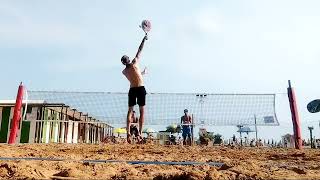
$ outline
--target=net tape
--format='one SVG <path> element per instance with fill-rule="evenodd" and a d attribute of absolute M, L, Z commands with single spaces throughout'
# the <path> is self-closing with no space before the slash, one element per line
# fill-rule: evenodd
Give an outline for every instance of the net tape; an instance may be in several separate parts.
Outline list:
<path fill-rule="evenodd" d="M 183 114 L 183 110 L 188 109 L 190 115 L 193 115 L 195 125 L 254 125 L 256 120 L 257 125 L 262 126 L 274 126 L 279 125 L 275 111 L 275 94 L 208 94 L 186 93 L 148 93 L 146 98 L 145 115 L 145 125 L 164 125 L 180 123 L 180 118 Z M 85 113 L 89 113 L 92 117 L 110 124 L 125 124 L 128 107 L 128 97 L 127 93 L 95 92 L 70 92 L 48 91 L 28 91 L 30 100 L 43 100 L 49 103 L 63 103 L 69 106 Z M 139 117 L 139 108 L 135 105 L 135 110 Z"/>

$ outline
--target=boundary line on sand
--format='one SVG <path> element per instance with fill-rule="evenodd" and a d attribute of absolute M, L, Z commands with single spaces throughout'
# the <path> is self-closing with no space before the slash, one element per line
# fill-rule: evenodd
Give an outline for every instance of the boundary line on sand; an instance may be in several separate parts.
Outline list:
<path fill-rule="evenodd" d="M 17 161 L 21 160 L 32 161 L 69 161 L 87 163 L 126 163 L 134 165 L 207 165 L 220 167 L 224 165 L 224 163 L 216 162 L 205 162 L 185 161 L 181 162 L 177 161 L 135 161 L 115 160 L 81 160 L 67 159 L 51 158 L 31 157 L 0 157 L 0 161 Z"/>

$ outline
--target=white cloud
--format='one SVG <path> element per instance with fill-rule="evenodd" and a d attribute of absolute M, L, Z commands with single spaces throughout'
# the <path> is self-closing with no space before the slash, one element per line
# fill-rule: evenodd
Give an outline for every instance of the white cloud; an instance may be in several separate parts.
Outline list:
<path fill-rule="evenodd" d="M 0 18 L 0 38 L 3 43 L 10 44 L 34 45 L 38 46 L 52 44 L 58 44 L 60 45 L 72 43 L 75 44 L 80 42 L 81 36 L 79 29 L 77 27 L 68 25 L 69 24 L 46 22 L 48 23 L 43 23 L 35 22 L 33 18 L 26 13 L 21 9 L 16 8 L 12 5 L 8 5 L 4 4 L 4 5 L 0 7 L 0 15 L 5 18 Z"/>
<path fill-rule="evenodd" d="M 16 25 L 8 25 L 4 27 L 0 27 L 0 38 L 7 41 L 6 43 L 24 44 L 31 45 L 45 45 L 56 44 L 63 45 L 72 43 L 73 44 L 79 43 L 81 38 L 79 31 L 73 27 L 69 27 L 65 25 L 57 24 L 35 24 L 29 23 L 25 25 L 18 24 Z"/>
<path fill-rule="evenodd" d="M 215 8 L 211 8 L 203 7 L 199 9 L 196 9 L 198 10 L 192 12 L 188 12 L 188 15 L 182 15 L 177 18 L 173 19 L 172 26 L 175 26 L 175 30 L 178 36 L 181 40 L 191 40 L 189 39 L 195 40 L 199 39 L 199 37 L 206 39 L 209 37 L 213 37 L 217 35 L 217 33 L 219 33 L 223 32 L 223 16 L 219 11 L 219 10 Z"/>
<path fill-rule="evenodd" d="M 205 33 L 209 35 L 211 35 L 215 33 L 218 33 L 223 31 L 223 16 L 219 13 L 218 9 L 212 8 L 202 8 L 204 9 L 200 9 L 195 15 L 195 21 L 194 25 L 203 33 Z"/>
<path fill-rule="evenodd" d="M 2 3 L 0 7 L 0 12 L 1 16 L 6 18 L 10 20 L 6 22 L 11 22 L 18 23 L 24 25 L 28 24 L 28 23 L 30 20 L 17 8 L 13 6 L 7 5 L 9 4 Z"/>

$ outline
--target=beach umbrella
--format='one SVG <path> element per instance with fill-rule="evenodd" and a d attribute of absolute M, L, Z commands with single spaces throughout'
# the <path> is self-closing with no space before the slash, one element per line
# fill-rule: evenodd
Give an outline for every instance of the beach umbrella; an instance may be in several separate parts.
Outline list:
<path fill-rule="evenodd" d="M 126 134 L 127 132 L 128 131 L 124 128 L 115 128 L 114 131 L 114 133 L 121 134 Z"/>
<path fill-rule="evenodd" d="M 247 133 L 247 136 L 250 132 L 254 132 L 256 131 L 249 128 L 251 127 L 240 127 L 238 131 L 237 132 L 241 133 L 239 134 L 243 133 Z"/>
<path fill-rule="evenodd" d="M 316 113 L 320 111 L 320 100 L 319 99 L 315 99 L 317 100 L 314 100 L 309 103 L 308 102 L 307 108 L 310 113 Z"/>
<path fill-rule="evenodd" d="M 177 128 L 177 124 L 173 124 L 171 125 L 173 128 Z"/>
<path fill-rule="evenodd" d="M 251 132 L 255 132 L 255 130 L 251 130 L 250 127 L 243 127 L 239 128 L 240 129 L 236 132 L 238 132 L 245 133 L 243 132 L 247 133 Z"/>
<path fill-rule="evenodd" d="M 146 128 L 141 132 L 146 133 L 155 133 L 156 131 L 151 128 Z"/>

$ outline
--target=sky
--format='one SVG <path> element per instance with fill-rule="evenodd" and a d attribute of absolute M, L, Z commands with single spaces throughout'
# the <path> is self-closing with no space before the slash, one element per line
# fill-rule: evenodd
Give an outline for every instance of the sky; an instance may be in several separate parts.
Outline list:
<path fill-rule="evenodd" d="M 1 78 L 0 99 L 15 99 L 18 83 L 23 82 L 29 90 L 99 91 L 118 92 L 127 92 L 129 84 L 121 73 L 123 66 L 120 62 L 121 56 L 125 54 L 133 57 L 144 34 L 139 25 L 143 19 L 151 20 L 152 28 L 142 54 L 140 66 L 148 68 L 148 74 L 144 77 L 148 92 L 196 92 L 219 93 L 277 93 L 277 113 L 281 126 L 274 128 L 262 128 L 262 134 L 275 133 L 279 137 L 285 133 L 292 133 L 291 119 L 286 94 L 287 82 L 290 78 L 295 88 L 302 126 L 303 137 L 309 137 L 307 127 L 311 125 L 315 126 L 315 136 L 320 137 L 319 121 L 320 115 L 307 113 L 306 106 L 309 101 L 320 98 L 320 87 L 317 82 L 320 52 L 320 2 L 315 0 L 298 1 L 292 0 L 271 0 L 265 1 L 247 0 L 213 1 L 209 0 L 197 1 L 181 0 L 173 1 L 167 0 L 150 2 L 146 0 L 134 1 L 127 0 L 110 2 L 101 0 L 87 1 L 83 0 L 55 1 L 51 0 L 43 1 L 36 0 L 24 1 L 3 0 L 0 4 L 0 74 Z M 221 129 L 212 127 L 215 132 Z"/>

